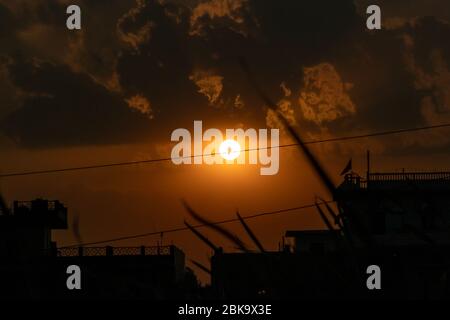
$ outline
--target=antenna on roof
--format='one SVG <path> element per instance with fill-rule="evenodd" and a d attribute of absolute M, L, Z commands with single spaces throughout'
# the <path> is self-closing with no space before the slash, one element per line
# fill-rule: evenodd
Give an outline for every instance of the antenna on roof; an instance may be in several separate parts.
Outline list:
<path fill-rule="evenodd" d="M 367 150 L 367 169 L 366 176 L 367 174 L 366 178 L 367 182 L 369 181 L 370 177 L 370 150 Z"/>

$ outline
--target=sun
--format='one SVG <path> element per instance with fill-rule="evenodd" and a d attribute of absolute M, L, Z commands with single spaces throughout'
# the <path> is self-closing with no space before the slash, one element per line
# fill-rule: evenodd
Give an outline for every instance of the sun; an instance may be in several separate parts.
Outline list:
<path fill-rule="evenodd" d="M 240 155 L 241 149 L 239 143 L 234 140 L 229 139 L 222 142 L 219 148 L 219 152 L 222 157 L 226 160 L 231 161 L 235 159 Z"/>

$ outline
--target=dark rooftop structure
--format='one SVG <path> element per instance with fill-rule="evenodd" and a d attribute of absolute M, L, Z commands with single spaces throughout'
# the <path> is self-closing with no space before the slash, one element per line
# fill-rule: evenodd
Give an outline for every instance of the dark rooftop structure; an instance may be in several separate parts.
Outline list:
<path fill-rule="evenodd" d="M 285 238 L 290 239 L 289 247 L 292 252 L 301 253 L 307 253 L 324 254 L 330 252 L 336 251 L 338 249 L 336 245 L 335 239 L 332 234 L 327 230 L 290 230 L 285 232 Z"/>
<path fill-rule="evenodd" d="M 116 298 L 149 298 L 153 299 L 182 298 L 192 293 L 198 287 L 195 275 L 185 267 L 185 254 L 175 246 L 105 247 L 75 247 L 57 248 L 51 237 L 51 231 L 55 229 L 67 229 L 67 209 L 61 202 L 38 199 L 31 201 L 15 201 L 12 210 L 5 210 L 0 216 L 0 297 L 41 299 L 56 298 L 92 299 L 109 297 Z M 67 268 L 70 264 L 80 266 L 82 274 L 82 290 L 68 290 L 66 286 Z"/>
<path fill-rule="evenodd" d="M 353 172 L 345 174 L 342 182 L 334 191 L 334 203 L 317 203 L 317 210 L 328 229 L 322 230 L 288 230 L 278 252 L 252 252 L 230 253 L 216 252 L 212 259 L 212 284 L 218 296 L 248 298 L 262 297 L 273 298 L 393 298 L 450 298 L 449 262 L 450 258 L 450 172 L 417 172 L 373 173 L 368 170 L 365 178 Z M 383 289 L 378 292 L 367 290 L 365 282 L 367 278 L 366 268 L 373 264 L 380 266 L 383 271 L 382 279 Z"/>
<path fill-rule="evenodd" d="M 37 199 L 32 201 L 14 201 L 12 212 L 3 212 L 0 216 L 0 257 L 27 257 L 44 255 L 46 251 L 51 250 L 56 244 L 52 243 L 51 236 L 51 231 L 55 229 L 67 229 L 67 209 L 61 202 L 41 199 Z"/>
<path fill-rule="evenodd" d="M 343 182 L 337 189 L 337 198 L 344 203 L 349 203 L 362 222 L 371 233 L 384 243 L 388 236 L 391 244 L 398 244 L 402 243 L 408 244 L 408 237 L 410 242 L 421 241 L 417 237 L 417 233 L 424 233 L 435 238 L 441 244 L 450 244 L 450 172 L 399 172 L 395 173 L 368 173 L 365 179 L 353 173 L 346 175 Z"/>

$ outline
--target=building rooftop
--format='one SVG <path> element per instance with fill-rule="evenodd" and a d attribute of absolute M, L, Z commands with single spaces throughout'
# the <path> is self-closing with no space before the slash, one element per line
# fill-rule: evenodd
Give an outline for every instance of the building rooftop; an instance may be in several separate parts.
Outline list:
<path fill-rule="evenodd" d="M 345 174 L 344 180 L 340 186 L 340 189 L 357 189 L 380 188 L 399 188 L 399 190 L 405 187 L 411 188 L 415 187 L 436 188 L 450 188 L 450 172 L 387 172 L 383 173 L 369 173 L 366 177 L 362 177 L 354 173 Z"/>
<path fill-rule="evenodd" d="M 14 201 L 12 213 L 6 214 L 0 214 L 0 227 L 6 228 L 17 227 L 47 227 L 53 229 L 67 229 L 67 209 L 60 201 L 52 200 L 37 199 L 30 201 Z"/>
<path fill-rule="evenodd" d="M 58 248 L 55 254 L 59 257 L 75 257 L 110 256 L 168 256 L 176 254 L 180 254 L 183 252 L 175 246 L 171 245 L 172 246 L 151 246 L 129 247 L 112 247 L 108 246 L 104 247 L 74 247 Z"/>

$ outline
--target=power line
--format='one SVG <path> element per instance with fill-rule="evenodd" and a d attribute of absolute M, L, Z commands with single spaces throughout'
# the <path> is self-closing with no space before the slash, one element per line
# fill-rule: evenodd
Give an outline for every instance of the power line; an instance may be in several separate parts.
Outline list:
<path fill-rule="evenodd" d="M 133 239 L 156 235 L 178 232 L 188 230 L 190 229 L 186 227 L 179 227 L 177 228 L 167 229 L 159 231 L 132 235 L 103 240 L 72 245 L 62 247 L 59 249 L 71 248 L 75 247 L 95 245 L 100 244 L 120 241 Z M 255 214 L 241 217 L 245 220 L 252 219 L 264 216 L 280 214 L 289 212 L 294 211 L 306 209 L 315 207 L 317 204 L 310 204 L 306 205 L 272 211 L 262 212 Z M 239 218 L 233 218 L 214 222 L 211 224 L 215 225 L 219 225 L 239 221 Z M 197 228 L 208 226 L 205 224 L 199 224 L 192 227 Z M 328 204 L 335 202 L 330 200 L 323 202 Z"/>
<path fill-rule="evenodd" d="M 84 170 L 106 168 L 111 167 L 128 166 L 140 164 L 147 164 L 159 162 L 164 162 L 173 160 L 170 156 L 165 158 L 162 158 L 113 163 L 72 167 L 56 169 L 39 170 L 16 172 L 0 174 L 0 178 L 35 175 L 41 174 L 58 173 L 73 171 L 79 171 Z M 444 124 L 403 129 L 378 132 L 358 135 L 346 136 L 317 140 L 306 141 L 305 144 L 309 145 L 316 144 L 333 142 L 354 140 L 358 139 L 390 135 L 427 130 L 450 127 L 450 123 L 446 123 Z M 286 148 L 295 146 L 299 146 L 296 142 L 291 144 L 286 144 L 277 146 L 273 146 L 261 148 L 254 148 L 241 150 L 241 152 L 245 152 L 277 148 Z M 183 159 L 200 157 L 211 156 L 216 156 L 214 152 L 209 154 L 204 154 L 187 156 L 174 158 L 175 159 Z"/>

